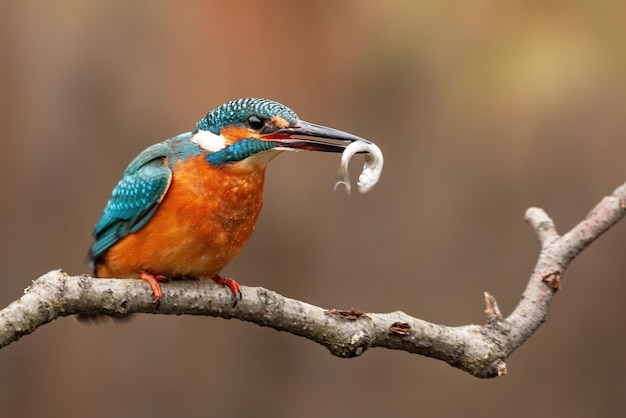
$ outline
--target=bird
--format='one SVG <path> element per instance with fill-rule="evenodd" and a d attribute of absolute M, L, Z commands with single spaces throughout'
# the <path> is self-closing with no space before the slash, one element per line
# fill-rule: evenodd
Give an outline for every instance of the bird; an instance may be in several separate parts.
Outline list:
<path fill-rule="evenodd" d="M 153 294 L 153 303 L 159 304 L 163 295 L 160 282 L 172 279 L 210 279 L 229 288 L 232 294 L 233 307 L 242 299 L 241 286 L 234 280 L 220 275 L 221 270 L 238 255 L 254 230 L 262 206 L 265 171 L 269 161 L 284 151 L 306 150 L 340 153 L 352 142 L 367 140 L 347 132 L 301 120 L 293 110 L 275 101 L 259 98 L 243 98 L 226 103 L 210 111 L 196 124 L 194 129 L 148 147 L 129 164 L 113 191 L 93 231 L 94 240 L 89 249 L 88 258 L 96 278 L 139 278 L 149 283 Z"/>

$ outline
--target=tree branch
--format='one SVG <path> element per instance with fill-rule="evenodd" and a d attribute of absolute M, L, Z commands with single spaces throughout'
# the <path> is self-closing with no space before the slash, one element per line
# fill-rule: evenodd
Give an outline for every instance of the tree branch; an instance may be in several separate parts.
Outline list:
<path fill-rule="evenodd" d="M 442 360 L 475 376 L 485 378 L 505 375 L 507 371 L 505 360 L 532 335 L 545 320 L 550 301 L 560 286 L 566 268 L 586 247 L 626 215 L 626 182 L 598 204 L 585 219 L 563 236 L 558 235 L 553 221 L 542 209 L 530 208 L 526 213 L 526 220 L 534 230 L 542 246 L 536 265 L 518 305 L 507 318 L 503 317 L 493 296 L 485 292 L 486 324 L 451 327 L 433 324 L 410 316 L 400 311 L 389 313 L 365 313 L 354 309 L 350 311 L 328 310 L 282 296 L 272 291 L 258 287 L 242 287 L 243 300 L 233 309 L 230 291 L 211 282 L 187 281 L 173 281 L 163 285 L 163 297 L 159 307 L 151 303 L 153 295 L 147 283 L 141 280 L 97 279 L 87 276 L 70 276 L 59 270 L 52 271 L 34 281 L 21 297 L 0 312 L 0 349 L 56 318 L 76 314 L 105 314 L 119 318 L 134 313 L 205 315 L 229 319 L 234 318 L 298 335 L 323 345 L 336 357 L 357 357 L 370 348 L 377 347 L 402 350 Z"/>

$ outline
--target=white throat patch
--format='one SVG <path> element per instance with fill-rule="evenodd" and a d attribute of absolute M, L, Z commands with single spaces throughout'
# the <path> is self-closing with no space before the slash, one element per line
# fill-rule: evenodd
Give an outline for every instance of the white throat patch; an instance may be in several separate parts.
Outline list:
<path fill-rule="evenodd" d="M 204 130 L 200 130 L 191 136 L 191 141 L 199 145 L 203 149 L 208 151 L 215 152 L 220 150 L 226 147 L 226 143 L 224 138 L 220 135 L 213 134 L 212 132 Z"/>

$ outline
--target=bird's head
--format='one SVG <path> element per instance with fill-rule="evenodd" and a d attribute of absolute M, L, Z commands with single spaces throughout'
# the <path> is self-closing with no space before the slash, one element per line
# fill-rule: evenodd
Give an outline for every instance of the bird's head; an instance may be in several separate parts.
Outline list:
<path fill-rule="evenodd" d="M 281 151 L 302 149 L 307 150 L 331 152 L 342 152 L 349 143 L 356 141 L 368 141 L 357 136 L 335 129 L 314 124 L 301 120 L 291 109 L 277 102 L 256 98 L 246 98 L 229 102 L 209 112 L 197 125 L 192 134 L 192 140 L 209 153 L 207 159 L 212 164 L 222 166 L 226 164 L 245 160 L 259 164 L 265 164 Z"/>

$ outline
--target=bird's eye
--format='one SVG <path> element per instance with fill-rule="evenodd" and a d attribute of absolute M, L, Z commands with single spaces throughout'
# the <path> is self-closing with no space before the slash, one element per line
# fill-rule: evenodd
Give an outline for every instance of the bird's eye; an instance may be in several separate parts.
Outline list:
<path fill-rule="evenodd" d="M 247 126 L 254 130 L 260 130 L 264 128 L 265 124 L 265 120 L 255 115 L 250 115 L 246 121 Z"/>

